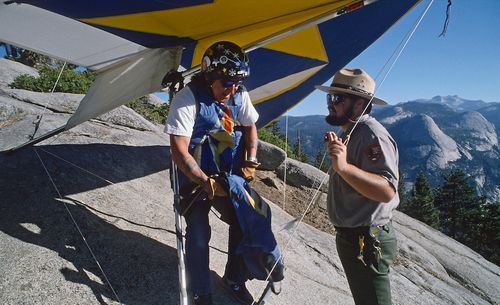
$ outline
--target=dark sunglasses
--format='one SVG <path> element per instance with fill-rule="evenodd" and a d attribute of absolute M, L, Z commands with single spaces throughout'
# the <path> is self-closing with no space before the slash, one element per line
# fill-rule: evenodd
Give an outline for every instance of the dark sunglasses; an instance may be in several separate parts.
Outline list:
<path fill-rule="evenodd" d="M 337 94 L 333 93 L 335 94 L 327 94 L 326 97 L 328 106 L 329 105 L 336 105 L 344 101 L 347 97 L 348 96 Z"/>
<path fill-rule="evenodd" d="M 243 80 L 234 81 L 230 80 L 222 80 L 222 83 L 223 87 L 228 88 L 232 87 L 233 85 L 237 87 L 241 85 L 243 82 Z"/>

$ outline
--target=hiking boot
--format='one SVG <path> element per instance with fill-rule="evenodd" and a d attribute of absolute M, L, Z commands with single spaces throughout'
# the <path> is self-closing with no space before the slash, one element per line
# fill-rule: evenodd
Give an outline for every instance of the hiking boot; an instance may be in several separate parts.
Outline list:
<path fill-rule="evenodd" d="M 223 276 L 222 282 L 223 280 L 224 287 L 231 292 L 233 298 L 242 304 L 248 305 L 252 305 L 254 301 L 253 297 L 247 289 L 244 283 L 243 284 L 239 284 L 232 281 L 224 277 Z"/>
<path fill-rule="evenodd" d="M 275 258 L 272 254 L 268 253 L 263 255 L 262 260 L 265 269 L 268 275 L 272 269 L 272 271 L 270 279 L 274 282 L 278 282 L 284 279 L 284 267 L 282 259 L 278 262 L 277 263 Z"/>
<path fill-rule="evenodd" d="M 202 295 L 202 296 L 194 294 L 193 299 L 194 305 L 213 305 L 211 296 L 210 294 L 206 295 Z"/>

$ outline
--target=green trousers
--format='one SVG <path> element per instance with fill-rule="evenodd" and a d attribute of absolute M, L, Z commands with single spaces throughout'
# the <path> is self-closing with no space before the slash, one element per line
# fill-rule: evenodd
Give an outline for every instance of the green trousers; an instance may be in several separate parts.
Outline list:
<path fill-rule="evenodd" d="M 342 264 L 356 305 L 392 305 L 389 275 L 389 267 L 397 253 L 397 243 L 394 230 L 391 223 L 389 223 L 378 230 L 378 237 L 380 252 L 375 247 L 378 243 L 374 243 L 374 238 L 370 236 L 368 229 L 360 231 L 356 229 L 352 230 L 349 229 L 337 230 L 336 241 L 337 250 Z M 357 258 L 360 254 L 360 243 L 359 239 L 362 234 L 364 237 L 363 261 Z"/>

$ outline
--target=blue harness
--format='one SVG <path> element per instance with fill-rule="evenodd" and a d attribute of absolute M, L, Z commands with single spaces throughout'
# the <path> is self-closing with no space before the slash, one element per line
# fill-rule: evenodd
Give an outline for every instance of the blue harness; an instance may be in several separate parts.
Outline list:
<path fill-rule="evenodd" d="M 189 146 L 189 151 L 203 172 L 209 176 L 218 174 L 218 180 L 225 189 L 234 208 L 243 236 L 242 240 L 236 252 L 243 256 L 250 277 L 264 280 L 275 263 L 278 262 L 276 270 L 273 274 L 272 279 L 278 281 L 282 279 L 283 267 L 279 249 L 271 228 L 271 211 L 268 205 L 249 185 L 240 175 L 243 154 L 242 135 L 242 128 L 237 120 L 237 115 L 240 111 L 242 106 L 242 95 L 240 90 L 225 104 L 218 103 L 212 96 L 209 88 L 197 86 L 190 83 L 189 86 L 197 102 L 197 114 Z M 179 170 L 179 183 L 184 202 L 195 201 L 197 197 L 196 185 Z"/>
<path fill-rule="evenodd" d="M 272 268 L 275 267 L 270 278 L 274 281 L 281 281 L 283 278 L 283 263 L 277 243 L 271 227 L 272 216 L 270 207 L 260 195 L 252 189 L 246 180 L 237 175 L 221 176 L 218 180 L 223 186 L 225 186 L 243 234 L 243 237 L 236 251 L 243 256 L 249 275 L 254 278 L 261 280 L 265 280 Z"/>
<path fill-rule="evenodd" d="M 197 103 L 197 113 L 189 146 L 189 152 L 193 157 L 203 172 L 209 176 L 223 172 L 229 174 L 240 174 L 243 155 L 242 134 L 242 128 L 237 120 L 237 115 L 240 111 L 242 106 L 242 95 L 240 91 L 237 91 L 230 101 L 224 104 L 217 102 L 213 97 L 209 88 L 197 86 L 190 83 L 188 85 L 192 92 Z M 181 193 L 191 192 L 196 185 L 190 181 L 188 177 L 179 172 L 179 180 Z"/>

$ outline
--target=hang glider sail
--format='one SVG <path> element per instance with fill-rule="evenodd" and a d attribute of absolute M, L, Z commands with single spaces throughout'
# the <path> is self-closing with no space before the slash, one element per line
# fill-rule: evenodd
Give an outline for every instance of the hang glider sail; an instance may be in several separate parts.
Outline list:
<path fill-rule="evenodd" d="M 0 41 L 15 45 L 96 70 L 98 77 L 72 118 L 60 130 L 66 130 L 138 97 L 160 90 L 162 77 L 171 70 L 195 71 L 205 49 L 217 40 L 229 40 L 241 45 L 249 52 L 251 75 L 245 84 L 260 115 L 259 127 L 267 124 L 301 101 L 314 90 L 314 85 L 323 83 L 368 47 L 420 0 L 367 0 L 363 1 L 319 0 L 300 1 L 280 0 L 247 0 L 243 1 L 221 0 L 214 1 L 202 0 L 169 1 L 147 0 L 138 1 L 130 0 L 27 0 L 23 1 L 5 1 L 0 4 Z"/>

